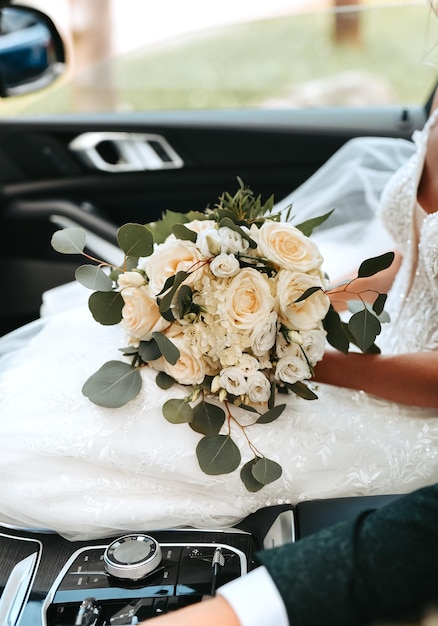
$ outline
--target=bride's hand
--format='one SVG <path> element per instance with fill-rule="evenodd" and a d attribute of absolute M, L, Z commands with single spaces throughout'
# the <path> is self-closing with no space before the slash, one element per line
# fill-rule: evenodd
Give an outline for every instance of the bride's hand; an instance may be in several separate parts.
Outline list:
<path fill-rule="evenodd" d="M 179 610 L 170 612 L 165 615 L 155 618 L 157 626 L 204 626 L 208 624 L 208 626 L 239 626 L 240 622 L 232 609 L 225 599 L 218 595 L 212 598 Z M 140 624 L 146 625 L 146 621 Z"/>

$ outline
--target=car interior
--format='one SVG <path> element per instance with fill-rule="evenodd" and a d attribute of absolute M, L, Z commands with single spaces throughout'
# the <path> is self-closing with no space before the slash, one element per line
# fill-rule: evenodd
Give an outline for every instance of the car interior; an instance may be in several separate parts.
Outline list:
<path fill-rule="evenodd" d="M 428 115 L 430 104 L 363 107 L 325 107 L 289 110 L 242 110 L 117 113 L 0 118 L 0 254 L 4 280 L 0 324 L 0 336 L 38 318 L 44 291 L 73 280 L 80 258 L 59 256 L 50 245 L 51 234 L 63 226 L 80 225 L 104 242 L 114 243 L 118 226 L 127 221 L 145 223 L 158 219 L 166 209 L 182 211 L 202 210 L 217 199 L 224 190 L 237 187 L 237 175 L 258 194 L 281 199 L 301 184 L 349 139 L 368 135 L 410 139 L 414 130 L 422 127 Z M 128 625 L 198 601 L 214 593 L 218 586 L 256 567 L 256 551 L 296 541 L 333 523 L 354 517 L 358 512 L 381 506 L 398 496 L 390 495 L 313 501 L 269 507 L 253 514 L 235 527 L 218 531 L 195 529 L 166 529 L 92 541 L 69 541 L 47 529 L 0 528 L 0 624 L 6 626 Z M 2 3 L 0 10 L 0 92 L 4 99 L 43 88 L 59 78 L 67 63 L 63 41 L 51 19 L 36 9 Z M 50 54 L 32 69 L 24 43 L 20 56 L 1 43 L 12 32 L 36 27 L 43 29 Z"/>

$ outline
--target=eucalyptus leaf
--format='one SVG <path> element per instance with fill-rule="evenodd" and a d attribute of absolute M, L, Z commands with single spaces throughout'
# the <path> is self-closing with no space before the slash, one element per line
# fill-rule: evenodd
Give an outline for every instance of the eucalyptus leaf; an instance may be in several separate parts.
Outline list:
<path fill-rule="evenodd" d="M 194 418 L 190 424 L 190 427 L 197 432 L 206 435 L 213 435 L 218 434 L 225 420 L 226 415 L 222 408 L 214 404 L 208 403 L 203 400 L 193 408 Z"/>
<path fill-rule="evenodd" d="M 189 312 L 192 304 L 192 292 L 191 288 L 187 285 L 182 284 L 178 292 L 177 299 L 177 306 L 179 318 L 183 318 L 185 314 Z"/>
<path fill-rule="evenodd" d="M 89 308 L 95 320 L 103 325 L 114 325 L 119 323 L 122 319 L 122 311 L 124 304 L 123 298 L 119 292 L 107 292 L 97 291 L 90 295 L 88 302 Z"/>
<path fill-rule="evenodd" d="M 240 472 L 240 477 L 243 483 L 248 491 L 254 493 L 260 491 L 265 485 L 256 480 L 252 472 L 252 468 L 259 458 L 257 457 L 252 459 L 243 465 Z"/>
<path fill-rule="evenodd" d="M 373 309 L 375 313 L 379 316 L 383 313 L 387 298 L 387 294 L 379 294 L 372 306 Z M 388 317 L 388 322 L 389 320 L 389 315 Z"/>
<path fill-rule="evenodd" d="M 162 409 L 163 415 L 168 422 L 175 424 L 189 423 L 193 420 L 194 416 L 193 410 L 189 403 L 184 399 L 170 399 L 165 402 Z"/>
<path fill-rule="evenodd" d="M 138 349 L 138 353 L 141 359 L 146 363 L 150 361 L 153 361 L 161 357 L 162 355 L 161 351 L 155 339 L 152 339 L 148 341 L 140 341 Z"/>
<path fill-rule="evenodd" d="M 184 281 L 189 275 L 186 271 L 180 271 L 175 275 L 168 278 L 163 289 L 160 293 L 164 293 L 166 290 L 166 286 L 171 284 L 171 286 L 167 292 L 159 301 L 159 309 L 161 314 L 169 310 L 172 304 L 172 301 L 177 290 Z"/>
<path fill-rule="evenodd" d="M 381 326 L 380 322 L 376 316 L 369 312 L 366 306 L 363 310 L 356 313 L 351 317 L 348 323 L 348 328 L 354 338 L 356 344 L 364 353 L 374 342 L 376 337 L 381 331 Z"/>
<path fill-rule="evenodd" d="M 113 282 L 111 278 L 98 266 L 86 264 L 88 265 L 83 265 L 77 268 L 75 272 L 75 277 L 78 282 L 84 286 L 95 291 L 108 292 L 112 290 Z"/>
<path fill-rule="evenodd" d="M 261 424 L 265 424 L 270 423 L 278 419 L 283 412 L 287 404 L 280 404 L 275 406 L 263 414 L 257 419 L 256 423 Z"/>
<path fill-rule="evenodd" d="M 327 341 L 336 349 L 347 355 L 349 348 L 349 340 L 343 328 L 342 322 L 337 311 L 336 311 L 331 304 L 323 321 L 323 326 L 327 333 Z"/>
<path fill-rule="evenodd" d="M 86 232 L 83 228 L 75 227 L 69 227 L 55 232 L 52 236 L 51 240 L 51 244 L 55 251 L 64 254 L 81 254 L 85 248 L 86 238 Z"/>
<path fill-rule="evenodd" d="M 309 401 L 318 399 L 318 397 L 306 384 L 301 381 L 297 381 L 296 383 L 290 384 L 288 383 L 284 385 L 296 395 L 301 398 Z"/>
<path fill-rule="evenodd" d="M 183 240 L 187 240 L 195 243 L 197 239 L 197 234 L 195 231 L 188 228 L 179 222 L 172 227 L 172 232 L 177 239 Z"/>
<path fill-rule="evenodd" d="M 314 229 L 319 226 L 327 220 L 333 213 L 334 209 L 331 210 L 323 215 L 310 219 L 295 226 L 299 230 L 306 236 L 310 237 Z"/>
<path fill-rule="evenodd" d="M 157 385 L 160 389 L 166 390 L 172 387 L 175 383 L 175 379 L 164 372 L 159 372 L 157 375 L 155 380 Z"/>
<path fill-rule="evenodd" d="M 163 334 L 159 332 L 153 332 L 152 335 L 158 346 L 163 356 L 171 365 L 175 365 L 180 357 L 180 352 L 178 348 Z"/>
<path fill-rule="evenodd" d="M 208 475 L 217 475 L 231 473 L 239 466 L 241 459 L 241 455 L 239 449 L 229 435 L 218 435 L 207 435 L 200 440 L 196 448 L 196 453 L 201 470 Z"/>
<path fill-rule="evenodd" d="M 141 389 L 142 383 L 141 376 L 137 368 L 121 361 L 114 360 L 106 363 L 85 382 L 82 389 L 82 393 L 92 402 L 97 405 L 107 408 L 118 408 L 124 405 L 137 396 Z"/>
<path fill-rule="evenodd" d="M 259 457 L 253 465 L 251 469 L 253 475 L 256 481 L 264 485 L 270 484 L 280 478 L 282 474 L 282 469 L 280 465 L 276 462 L 265 457 Z"/>
<path fill-rule="evenodd" d="M 166 210 L 166 211 L 161 219 L 157 221 L 148 223 L 148 229 L 152 232 L 154 241 L 156 243 L 163 243 L 170 234 L 172 234 L 172 229 L 175 224 L 180 224 L 192 221 L 188 214 Z"/>
<path fill-rule="evenodd" d="M 294 301 L 296 303 L 303 301 L 313 294 L 314 293 L 318 291 L 320 291 L 323 289 L 319 286 L 313 286 L 309 288 L 305 290 L 305 291 L 299 298 Z"/>
<path fill-rule="evenodd" d="M 131 257 L 146 257 L 151 255 L 153 251 L 153 236 L 146 226 L 140 224 L 128 223 L 119 228 L 117 234 L 117 239 L 119 246 L 126 256 Z"/>
<path fill-rule="evenodd" d="M 394 252 L 391 251 L 378 256 L 367 259 L 362 262 L 359 268 L 358 273 L 358 277 L 368 277 L 373 275 L 383 270 L 388 268 L 392 263 L 394 259 Z"/>
<path fill-rule="evenodd" d="M 230 218 L 224 217 L 219 224 L 220 227 L 227 227 L 236 232 L 245 240 L 249 243 L 249 247 L 254 249 L 257 248 L 257 243 L 239 226 Z"/>

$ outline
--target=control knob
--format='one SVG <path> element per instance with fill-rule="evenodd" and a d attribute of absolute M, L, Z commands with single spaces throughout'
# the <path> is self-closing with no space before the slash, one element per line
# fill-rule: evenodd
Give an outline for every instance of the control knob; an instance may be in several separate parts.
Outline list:
<path fill-rule="evenodd" d="M 120 579 L 136 581 L 143 578 L 155 570 L 160 563 L 162 557 L 160 544 L 153 537 L 143 534 L 129 534 L 121 537 L 112 542 L 106 549 L 104 553 L 104 563 L 106 571 L 111 575 Z"/>

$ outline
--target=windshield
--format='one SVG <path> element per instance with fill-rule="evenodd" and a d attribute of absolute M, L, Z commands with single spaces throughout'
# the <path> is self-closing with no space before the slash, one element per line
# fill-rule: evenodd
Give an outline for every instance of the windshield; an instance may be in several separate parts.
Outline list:
<path fill-rule="evenodd" d="M 133 0 L 108 0 L 108 13 L 97 17 L 85 11 L 79 30 L 77 14 L 64 14 L 64 29 L 70 48 L 70 72 L 62 81 L 47 91 L 14 104 L 10 111 L 35 114 L 112 111 L 148 111 L 238 108 L 286 108 L 347 105 L 360 106 L 400 103 L 424 103 L 436 82 L 435 46 L 438 41 L 438 20 L 425 0 L 383 3 L 372 0 L 299 0 L 259 2 L 234 1 L 241 11 L 233 10 L 233 3 L 222 2 L 222 7 L 209 13 L 198 3 L 185 2 L 184 20 L 178 20 L 178 0 L 160 2 L 161 8 L 152 25 L 149 4 Z M 55 6 L 46 0 L 37 4 L 57 21 Z M 187 19 L 191 3 L 197 7 L 197 19 Z M 90 42 L 99 43 L 99 50 L 92 55 Z M 82 4 L 95 4 L 75 0 L 76 10 Z M 59 13 L 63 0 L 56 0 Z"/>

